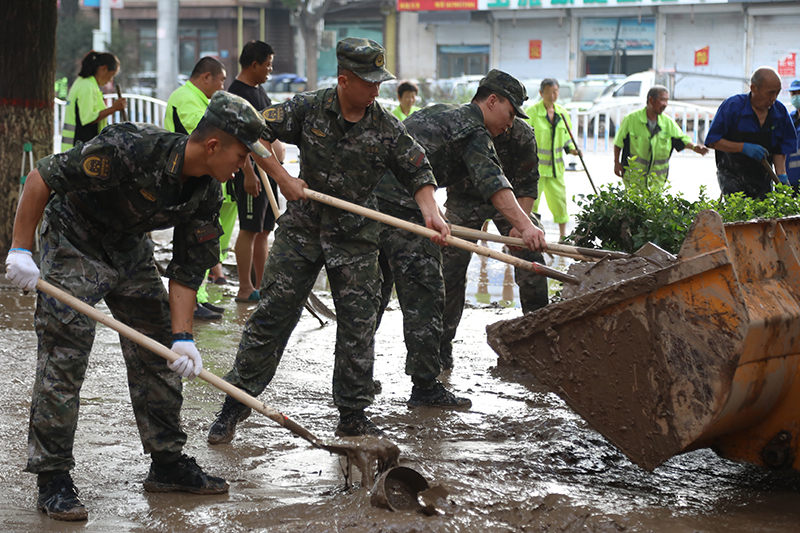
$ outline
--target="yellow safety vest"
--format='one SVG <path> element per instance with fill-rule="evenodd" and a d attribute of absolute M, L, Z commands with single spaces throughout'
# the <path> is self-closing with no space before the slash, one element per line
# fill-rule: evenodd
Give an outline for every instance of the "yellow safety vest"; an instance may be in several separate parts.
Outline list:
<path fill-rule="evenodd" d="M 565 169 L 564 156 L 565 146 L 568 151 L 574 148 L 567 129 L 567 124 L 571 129 L 571 120 L 566 110 L 558 104 L 554 104 L 554 123 L 548 121 L 547 110 L 542 100 L 524 110 L 529 117 L 527 121 L 534 129 L 537 145 L 539 161 L 539 176 L 563 178 Z"/>
<path fill-rule="evenodd" d="M 100 112 L 106 108 L 102 93 L 94 76 L 83 78 L 79 76 L 75 81 L 68 92 L 64 124 L 62 131 L 61 151 L 65 152 L 74 146 L 76 138 L 76 132 L 78 133 L 77 140 L 85 142 L 98 135 L 107 124 L 108 120 L 104 119 L 94 124 L 90 124 L 97 119 Z"/>
<path fill-rule="evenodd" d="M 646 107 L 628 114 L 623 120 L 616 133 L 614 144 L 623 150 L 623 166 L 633 169 L 641 169 L 644 173 L 645 185 L 652 190 L 659 190 L 663 188 L 668 176 L 670 155 L 673 148 L 682 150 L 684 145 L 691 142 L 691 138 L 680 129 L 673 119 L 663 113 L 657 116 L 657 127 L 655 132 L 652 136 L 647 125 Z M 626 187 L 630 186 L 634 177 L 626 167 L 623 177 L 623 182 Z"/>

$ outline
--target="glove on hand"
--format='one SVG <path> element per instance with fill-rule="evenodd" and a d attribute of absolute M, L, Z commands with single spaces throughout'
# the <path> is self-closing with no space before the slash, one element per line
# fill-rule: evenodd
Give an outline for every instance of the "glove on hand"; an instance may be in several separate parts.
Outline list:
<path fill-rule="evenodd" d="M 789 185 L 789 181 L 788 176 L 787 174 L 780 174 L 779 176 L 778 174 L 779 181 L 784 185 Z"/>
<path fill-rule="evenodd" d="M 172 343 L 172 350 L 181 356 L 174 362 L 168 363 L 168 367 L 172 370 L 178 373 L 185 378 L 192 380 L 198 376 L 202 370 L 202 359 L 193 341 L 189 340 L 179 340 Z"/>
<path fill-rule="evenodd" d="M 768 153 L 766 149 L 759 145 L 745 142 L 743 145 L 742 152 L 749 157 L 756 160 L 760 160 L 765 159 Z"/>
<path fill-rule="evenodd" d="M 26 249 L 20 248 L 14 248 L 9 251 L 6 260 L 6 278 L 16 286 L 25 291 L 32 291 L 36 289 L 36 284 L 39 278 L 40 271 L 32 258 L 32 253 Z"/>

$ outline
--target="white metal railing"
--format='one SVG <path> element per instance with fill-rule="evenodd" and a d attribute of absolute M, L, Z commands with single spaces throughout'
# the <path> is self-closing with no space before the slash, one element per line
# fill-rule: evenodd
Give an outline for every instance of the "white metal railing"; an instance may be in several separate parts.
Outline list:
<path fill-rule="evenodd" d="M 605 152 L 613 150 L 614 133 L 624 117 L 631 112 L 642 108 L 641 102 L 632 104 L 615 104 L 593 107 L 586 111 L 573 110 L 570 117 L 573 125 L 572 129 L 579 147 L 585 152 Z M 714 117 L 716 110 L 695 105 L 671 100 L 664 113 L 674 119 L 685 133 L 689 134 L 694 143 L 703 141 Z"/>
<path fill-rule="evenodd" d="M 129 93 L 121 94 L 127 101 L 127 107 L 126 111 L 128 120 L 134 122 L 148 123 L 163 127 L 166 108 L 166 102 L 152 97 Z M 59 153 L 61 149 L 61 133 L 63 128 L 66 105 L 66 101 L 56 98 L 54 108 L 54 153 Z M 122 121 L 120 113 L 117 112 L 106 118 L 109 124 L 117 123 Z M 112 94 L 105 94 L 104 99 L 107 107 L 111 105 L 116 96 Z"/>

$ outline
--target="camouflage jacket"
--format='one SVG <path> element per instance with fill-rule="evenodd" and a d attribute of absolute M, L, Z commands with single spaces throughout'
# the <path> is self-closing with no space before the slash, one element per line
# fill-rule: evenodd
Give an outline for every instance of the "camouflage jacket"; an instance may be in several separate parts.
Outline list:
<path fill-rule="evenodd" d="M 446 187 L 463 180 L 467 179 L 486 201 L 495 193 L 511 186 L 504 173 L 490 134 L 484 124 L 483 114 L 477 104 L 471 103 L 466 105 L 450 104 L 440 104 L 428 107 L 414 113 L 403 122 L 409 133 L 422 145 L 431 164 L 439 186 Z M 391 175 L 386 175 L 375 193 L 380 199 L 412 208 L 416 207 L 412 199 L 405 195 Z"/>
<path fill-rule="evenodd" d="M 517 118 L 510 129 L 493 139 L 494 145 L 502 165 L 505 175 L 513 186 L 516 197 L 538 197 L 538 179 L 539 181 L 537 146 L 533 128 L 524 120 Z M 469 180 L 463 180 L 447 187 L 447 202 L 450 207 L 463 206 L 478 206 L 487 202 Z"/>
<path fill-rule="evenodd" d="M 374 190 L 383 174 L 388 170 L 397 176 L 406 196 L 428 184 L 437 185 L 422 149 L 406 131 L 398 120 L 376 102 L 368 107 L 363 118 L 349 128 L 341 114 L 336 87 L 297 95 L 293 99 L 267 108 L 262 112 L 267 124 L 263 138 L 271 142 L 277 139 L 300 147 L 300 177 L 313 190 L 376 210 Z M 358 215 L 310 200 L 289 202 L 286 212 L 279 219 L 281 235 L 296 243 L 298 252 L 313 262 L 323 253 L 330 266 L 346 265 L 353 258 L 377 250 L 379 223 Z"/>
<path fill-rule="evenodd" d="M 62 232 L 69 232 L 72 225 L 91 221 L 92 227 L 113 236 L 143 234 L 150 231 L 174 227 L 172 260 L 167 270 L 166 276 L 194 289 L 199 287 L 207 270 L 219 261 L 219 237 L 223 234 L 217 218 L 222 200 L 221 183 L 209 176 L 194 177 L 182 184 L 181 179 L 187 136 L 168 132 L 154 126 L 143 124 L 124 123 L 109 126 L 97 137 L 64 153 L 52 155 L 37 162 L 37 167 L 45 183 L 59 196 L 77 209 L 61 209 L 58 224 Z"/>

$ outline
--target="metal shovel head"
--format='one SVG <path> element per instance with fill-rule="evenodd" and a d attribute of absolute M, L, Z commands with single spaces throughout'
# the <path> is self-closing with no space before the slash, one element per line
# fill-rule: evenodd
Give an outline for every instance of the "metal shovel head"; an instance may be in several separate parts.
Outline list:
<path fill-rule="evenodd" d="M 423 505 L 419 501 L 420 492 L 427 490 L 430 486 L 427 480 L 420 474 L 411 468 L 398 466 L 387 471 L 380 477 L 373 487 L 370 499 L 372 506 L 388 509 L 392 511 L 419 511 L 423 509 Z"/>

